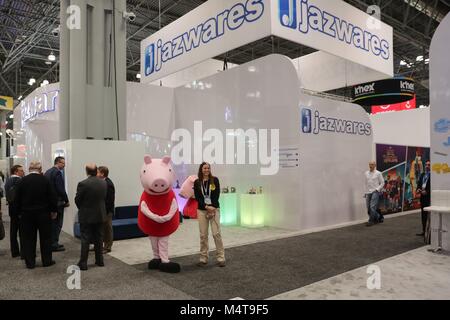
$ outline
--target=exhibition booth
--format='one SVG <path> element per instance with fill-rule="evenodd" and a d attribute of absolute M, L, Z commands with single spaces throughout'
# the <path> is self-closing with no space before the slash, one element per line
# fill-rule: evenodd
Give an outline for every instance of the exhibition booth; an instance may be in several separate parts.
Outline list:
<path fill-rule="evenodd" d="M 358 105 L 305 94 L 303 89 L 322 91 L 393 77 L 392 28 L 342 1 L 331 2 L 322 0 L 307 1 L 222 0 L 207 2 L 142 42 L 142 83 L 126 83 L 126 141 L 76 140 L 59 141 L 58 84 L 36 89 L 14 112 L 14 126 L 24 132 L 16 137 L 16 156 L 26 164 L 33 159 L 41 159 L 45 168 L 51 167 L 54 156 L 63 154 L 67 159 L 65 177 L 69 199 L 74 199 L 77 183 L 84 178 L 84 165 L 89 162 L 108 166 L 116 186 L 116 206 L 125 210 L 136 207 L 142 190 L 139 179 L 139 171 L 146 153 L 155 158 L 171 154 L 179 186 L 189 175 L 196 174 L 201 161 L 211 162 L 213 174 L 220 178 L 222 188 L 231 191 L 221 195 L 224 223 L 252 227 L 272 227 L 300 231 L 362 220 L 367 217 L 364 195 L 365 183 L 363 176 L 369 161 L 376 156 L 376 143 L 428 148 L 430 143 L 421 135 L 419 143 L 406 133 L 404 141 L 394 142 L 389 138 L 398 136 L 397 127 L 383 123 L 383 119 L 396 117 L 392 114 L 370 116 Z M 178 87 L 155 86 L 150 84 L 225 52 L 271 35 L 306 45 L 322 51 L 294 60 L 274 54 L 229 69 Z M 429 110 L 402 111 L 411 118 L 413 131 L 427 132 L 430 124 L 423 120 Z M 63 230 L 73 236 L 77 210 L 72 204 L 66 211 Z"/>

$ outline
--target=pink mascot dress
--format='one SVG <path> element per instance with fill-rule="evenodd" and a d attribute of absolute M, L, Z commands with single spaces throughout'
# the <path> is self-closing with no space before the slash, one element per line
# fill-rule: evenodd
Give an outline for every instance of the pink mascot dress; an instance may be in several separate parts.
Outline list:
<path fill-rule="evenodd" d="M 198 179 L 197 175 L 190 175 L 185 181 L 182 185 L 181 188 L 179 195 L 184 198 L 188 200 L 183 210 L 183 216 L 188 219 L 196 219 L 197 217 L 198 202 L 195 198 L 194 191 L 193 186 L 194 188 L 194 182 Z"/>
<path fill-rule="evenodd" d="M 138 212 L 138 226 L 144 233 L 148 235 L 151 242 L 154 257 L 148 264 L 148 269 L 158 269 L 163 272 L 174 273 L 180 272 L 180 265 L 169 261 L 168 247 L 169 243 L 169 236 L 176 231 L 179 225 L 179 212 L 177 202 L 172 187 L 175 177 L 173 169 L 170 163 L 171 159 L 167 156 L 162 159 L 153 159 L 149 156 L 144 156 L 144 164 L 140 173 L 140 178 L 144 191 L 141 196 Z"/>

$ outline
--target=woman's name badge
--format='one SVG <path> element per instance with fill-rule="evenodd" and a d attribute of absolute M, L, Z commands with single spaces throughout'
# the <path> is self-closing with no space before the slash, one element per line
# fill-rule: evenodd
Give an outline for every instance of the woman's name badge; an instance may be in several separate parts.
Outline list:
<path fill-rule="evenodd" d="M 212 202 L 210 197 L 209 196 L 205 196 L 205 204 L 208 205 L 212 205 Z"/>

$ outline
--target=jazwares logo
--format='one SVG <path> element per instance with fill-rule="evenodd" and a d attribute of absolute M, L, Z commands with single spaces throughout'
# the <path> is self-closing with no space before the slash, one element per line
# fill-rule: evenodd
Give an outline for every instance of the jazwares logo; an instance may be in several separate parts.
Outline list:
<path fill-rule="evenodd" d="M 279 0 L 279 18 L 281 25 L 288 28 L 295 29 L 302 33 L 307 34 L 314 31 L 320 32 L 337 40 L 371 53 L 376 56 L 380 56 L 387 61 L 390 57 L 390 46 L 388 41 L 379 37 L 371 32 L 360 27 L 356 26 L 352 23 L 340 18 L 313 5 L 309 5 L 309 0 Z"/>
<path fill-rule="evenodd" d="M 238 3 L 214 16 L 207 19 L 198 25 L 166 42 L 160 39 L 145 48 L 145 58 L 144 65 L 145 76 L 148 76 L 155 72 L 160 71 L 164 63 L 191 51 L 214 40 L 218 39 L 228 32 L 236 30 L 245 24 L 257 21 L 264 14 L 264 0 L 246 0 L 248 1 Z"/>
<path fill-rule="evenodd" d="M 46 113 L 55 111 L 58 104 L 59 90 L 53 90 L 53 91 L 38 93 L 33 97 L 22 100 L 21 105 L 20 103 L 21 112 L 22 128 L 24 125 L 24 123 L 31 121 L 35 119 L 40 115 Z"/>
<path fill-rule="evenodd" d="M 370 136 L 372 133 L 371 124 L 362 122 L 342 119 L 332 118 L 320 116 L 320 112 L 316 110 L 313 115 L 312 110 L 303 107 L 301 114 L 301 125 L 303 133 L 312 133 L 318 135 L 321 131 L 330 132 L 340 133 L 344 134 L 363 135 Z"/>

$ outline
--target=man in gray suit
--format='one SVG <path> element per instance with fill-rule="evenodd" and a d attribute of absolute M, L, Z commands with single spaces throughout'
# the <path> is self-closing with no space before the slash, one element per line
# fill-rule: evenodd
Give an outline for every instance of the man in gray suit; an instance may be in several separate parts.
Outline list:
<path fill-rule="evenodd" d="M 102 237 L 103 224 L 107 218 L 106 214 L 105 201 L 107 190 L 107 186 L 105 181 L 97 178 L 97 166 L 94 164 L 89 164 L 85 166 L 88 178 L 78 183 L 75 201 L 78 210 L 78 216 L 80 225 L 81 237 L 81 253 L 80 260 L 78 264 L 81 270 L 87 270 L 87 263 L 89 252 L 89 244 L 93 242 L 95 253 L 95 265 L 104 267 L 103 254 L 103 235 Z"/>

